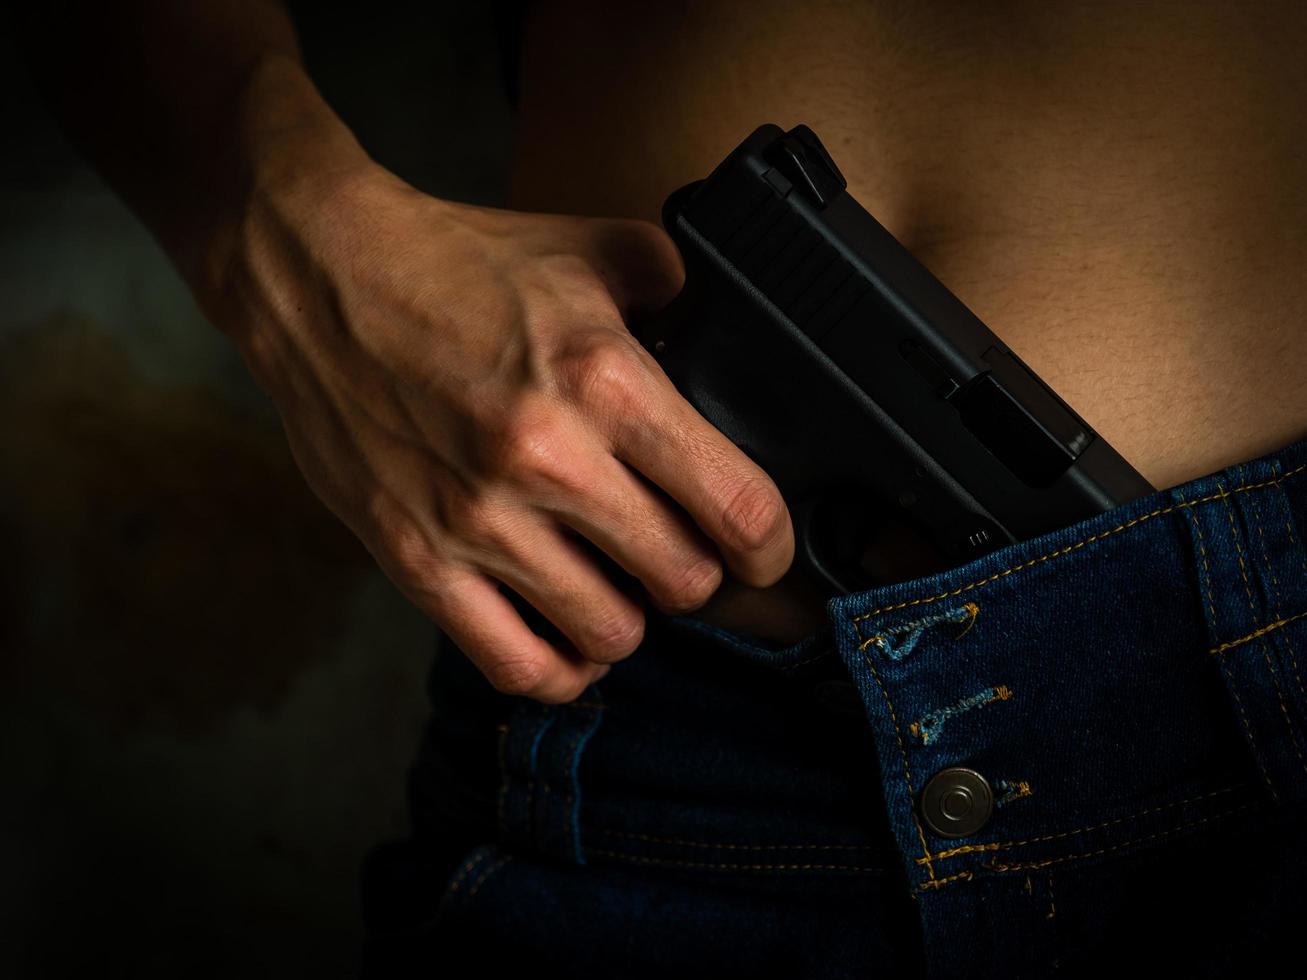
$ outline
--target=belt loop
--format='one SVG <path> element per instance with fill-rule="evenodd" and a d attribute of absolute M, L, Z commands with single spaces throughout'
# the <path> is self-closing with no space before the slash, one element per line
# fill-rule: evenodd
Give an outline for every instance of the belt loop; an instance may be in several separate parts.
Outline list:
<path fill-rule="evenodd" d="M 519 699 L 501 736 L 501 782 L 498 811 L 501 835 L 508 850 L 552 857 L 571 864 L 585 864 L 579 841 L 580 786 L 577 776 L 582 750 L 601 722 L 603 703 L 597 686 L 591 685 L 575 702 L 550 706 L 525 698 Z"/>
<path fill-rule="evenodd" d="M 1278 460 L 1266 458 L 1227 469 L 1221 476 L 1209 478 L 1213 492 L 1203 494 L 1185 509 L 1195 549 L 1199 590 L 1211 640 L 1208 655 L 1216 661 L 1228 691 L 1231 707 L 1261 776 L 1272 797 L 1281 804 L 1307 800 L 1307 657 L 1307 562 L 1288 499 L 1280 484 L 1282 470 Z"/>

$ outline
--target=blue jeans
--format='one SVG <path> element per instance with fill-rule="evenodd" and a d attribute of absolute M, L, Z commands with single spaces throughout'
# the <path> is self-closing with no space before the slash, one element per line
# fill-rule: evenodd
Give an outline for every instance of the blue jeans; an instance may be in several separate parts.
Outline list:
<path fill-rule="evenodd" d="M 518 967 L 551 976 L 943 977 L 1135 975 L 1226 977 L 1297 959 L 1307 903 L 1307 440 L 938 574 L 829 600 L 827 625 L 790 647 L 651 610 L 642 647 L 571 705 L 549 706 L 496 694 L 452 646 L 439 656 L 432 683 L 436 714 L 412 780 L 414 837 L 376 850 L 364 873 L 368 971 L 379 976 Z"/>

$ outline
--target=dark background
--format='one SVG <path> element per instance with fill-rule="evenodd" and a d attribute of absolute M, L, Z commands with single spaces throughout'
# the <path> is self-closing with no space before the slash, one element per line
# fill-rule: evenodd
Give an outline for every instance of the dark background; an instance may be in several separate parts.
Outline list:
<path fill-rule="evenodd" d="M 0 788 L 0 976 L 248 977 L 352 975 L 361 943 L 357 869 L 368 846 L 405 832 L 404 779 L 425 715 L 423 685 L 438 631 L 396 592 L 359 545 L 312 496 L 291 461 L 275 410 L 223 336 L 205 322 L 162 252 L 119 200 L 74 153 L 38 100 L 7 29 L 0 37 L 5 149 L 0 156 Z M 438 196 L 492 205 L 501 200 L 512 129 L 491 16 L 483 5 L 440 1 L 412 8 L 371 4 L 335 12 L 313 3 L 294 7 L 310 72 L 374 158 Z"/>

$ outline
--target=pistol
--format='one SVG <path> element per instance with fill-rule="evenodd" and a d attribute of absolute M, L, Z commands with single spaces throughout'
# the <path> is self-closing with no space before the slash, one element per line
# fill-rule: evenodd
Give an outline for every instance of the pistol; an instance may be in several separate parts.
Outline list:
<path fill-rule="evenodd" d="M 795 559 L 820 587 L 847 593 L 950 568 L 1008 544 L 1056 530 L 1154 491 L 1153 487 L 852 197 L 835 162 L 809 126 L 760 125 L 705 178 L 676 190 L 665 200 L 661 220 L 684 258 L 687 279 L 681 293 L 659 314 L 629 324 L 633 336 L 654 356 L 681 395 L 771 477 L 787 503 L 795 533 Z"/>

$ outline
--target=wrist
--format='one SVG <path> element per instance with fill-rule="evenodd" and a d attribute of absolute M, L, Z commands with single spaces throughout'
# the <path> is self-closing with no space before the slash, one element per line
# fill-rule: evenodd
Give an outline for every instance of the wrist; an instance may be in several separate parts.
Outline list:
<path fill-rule="evenodd" d="M 232 274 L 241 262 L 251 260 L 250 252 L 268 222 L 292 226 L 299 220 L 308 221 L 324 204 L 338 198 L 344 189 L 387 173 L 370 158 L 345 125 L 321 97 L 297 58 L 276 51 L 256 60 L 247 73 L 233 111 L 231 133 L 217 167 L 210 207 L 200 218 L 187 246 L 178 249 L 180 267 L 203 307 L 218 307 L 228 292 Z M 233 324 L 228 316 L 218 316 L 214 322 L 227 333 Z"/>

